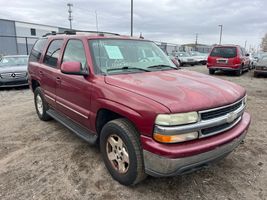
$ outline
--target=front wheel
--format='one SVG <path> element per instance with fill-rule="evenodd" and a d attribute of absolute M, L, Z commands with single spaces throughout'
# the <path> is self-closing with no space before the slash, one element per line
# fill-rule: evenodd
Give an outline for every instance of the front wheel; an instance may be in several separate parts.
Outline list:
<path fill-rule="evenodd" d="M 104 161 L 106 167 L 113 178 L 119 182 L 124 185 L 134 185 L 143 180 L 146 176 L 144 169 L 144 165 L 143 160 L 142 151 L 139 139 L 139 134 L 135 128 L 128 120 L 121 118 L 108 122 L 103 128 L 101 132 L 100 139 L 100 148 Z"/>
<path fill-rule="evenodd" d="M 49 107 L 43 96 L 42 91 L 40 87 L 37 87 L 34 91 L 34 101 L 37 114 L 40 120 L 41 119 L 43 121 L 47 121 L 51 119 L 51 118 L 47 113 L 47 109 L 48 111 Z"/>
<path fill-rule="evenodd" d="M 213 69 L 209 69 L 209 74 L 213 75 L 215 72 L 215 70 Z"/>

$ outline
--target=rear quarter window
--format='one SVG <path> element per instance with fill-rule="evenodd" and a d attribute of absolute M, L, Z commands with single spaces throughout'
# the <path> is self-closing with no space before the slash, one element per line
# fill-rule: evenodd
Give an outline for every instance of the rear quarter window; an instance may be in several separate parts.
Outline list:
<path fill-rule="evenodd" d="M 40 39 L 38 40 L 37 40 L 32 49 L 31 53 L 29 57 L 29 61 L 34 62 L 38 62 L 41 56 L 44 49 L 44 47 L 47 41 L 47 39 Z"/>
<path fill-rule="evenodd" d="M 210 56 L 215 57 L 229 58 L 233 58 L 237 56 L 237 51 L 236 47 L 215 47 L 210 54 Z"/>

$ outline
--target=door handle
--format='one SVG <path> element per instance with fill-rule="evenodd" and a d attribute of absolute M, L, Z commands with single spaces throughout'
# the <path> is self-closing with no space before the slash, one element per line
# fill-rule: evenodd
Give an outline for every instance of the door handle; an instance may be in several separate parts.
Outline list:
<path fill-rule="evenodd" d="M 56 77 L 56 82 L 59 83 L 61 82 L 61 78 L 60 77 Z"/>

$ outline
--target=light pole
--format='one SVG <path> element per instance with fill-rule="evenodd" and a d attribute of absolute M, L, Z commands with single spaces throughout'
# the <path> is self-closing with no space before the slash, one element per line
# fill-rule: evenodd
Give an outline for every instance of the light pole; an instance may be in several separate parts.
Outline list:
<path fill-rule="evenodd" d="M 70 24 L 70 29 L 72 29 L 72 22 L 73 18 L 72 15 L 72 11 L 71 6 L 72 8 L 73 4 L 69 3 L 67 5 L 69 9 L 68 10 L 69 15 L 68 19 Z"/>
<path fill-rule="evenodd" d="M 220 39 L 219 43 L 221 46 L 222 35 L 222 31 L 223 25 L 218 25 L 220 28 Z"/>
<path fill-rule="evenodd" d="M 133 35 L 133 0 L 131 0 L 131 38 Z"/>

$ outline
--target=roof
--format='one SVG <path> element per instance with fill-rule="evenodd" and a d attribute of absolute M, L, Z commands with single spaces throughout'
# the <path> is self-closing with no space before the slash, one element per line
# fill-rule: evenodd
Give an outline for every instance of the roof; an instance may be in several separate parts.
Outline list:
<path fill-rule="evenodd" d="M 14 22 L 18 22 L 27 24 L 38 25 L 45 26 L 49 27 L 56 28 L 68 29 L 68 28 L 57 26 L 48 25 L 44 24 L 35 23 L 22 21 L 17 20 L 13 20 L 0 18 L 0 20 Z"/>

